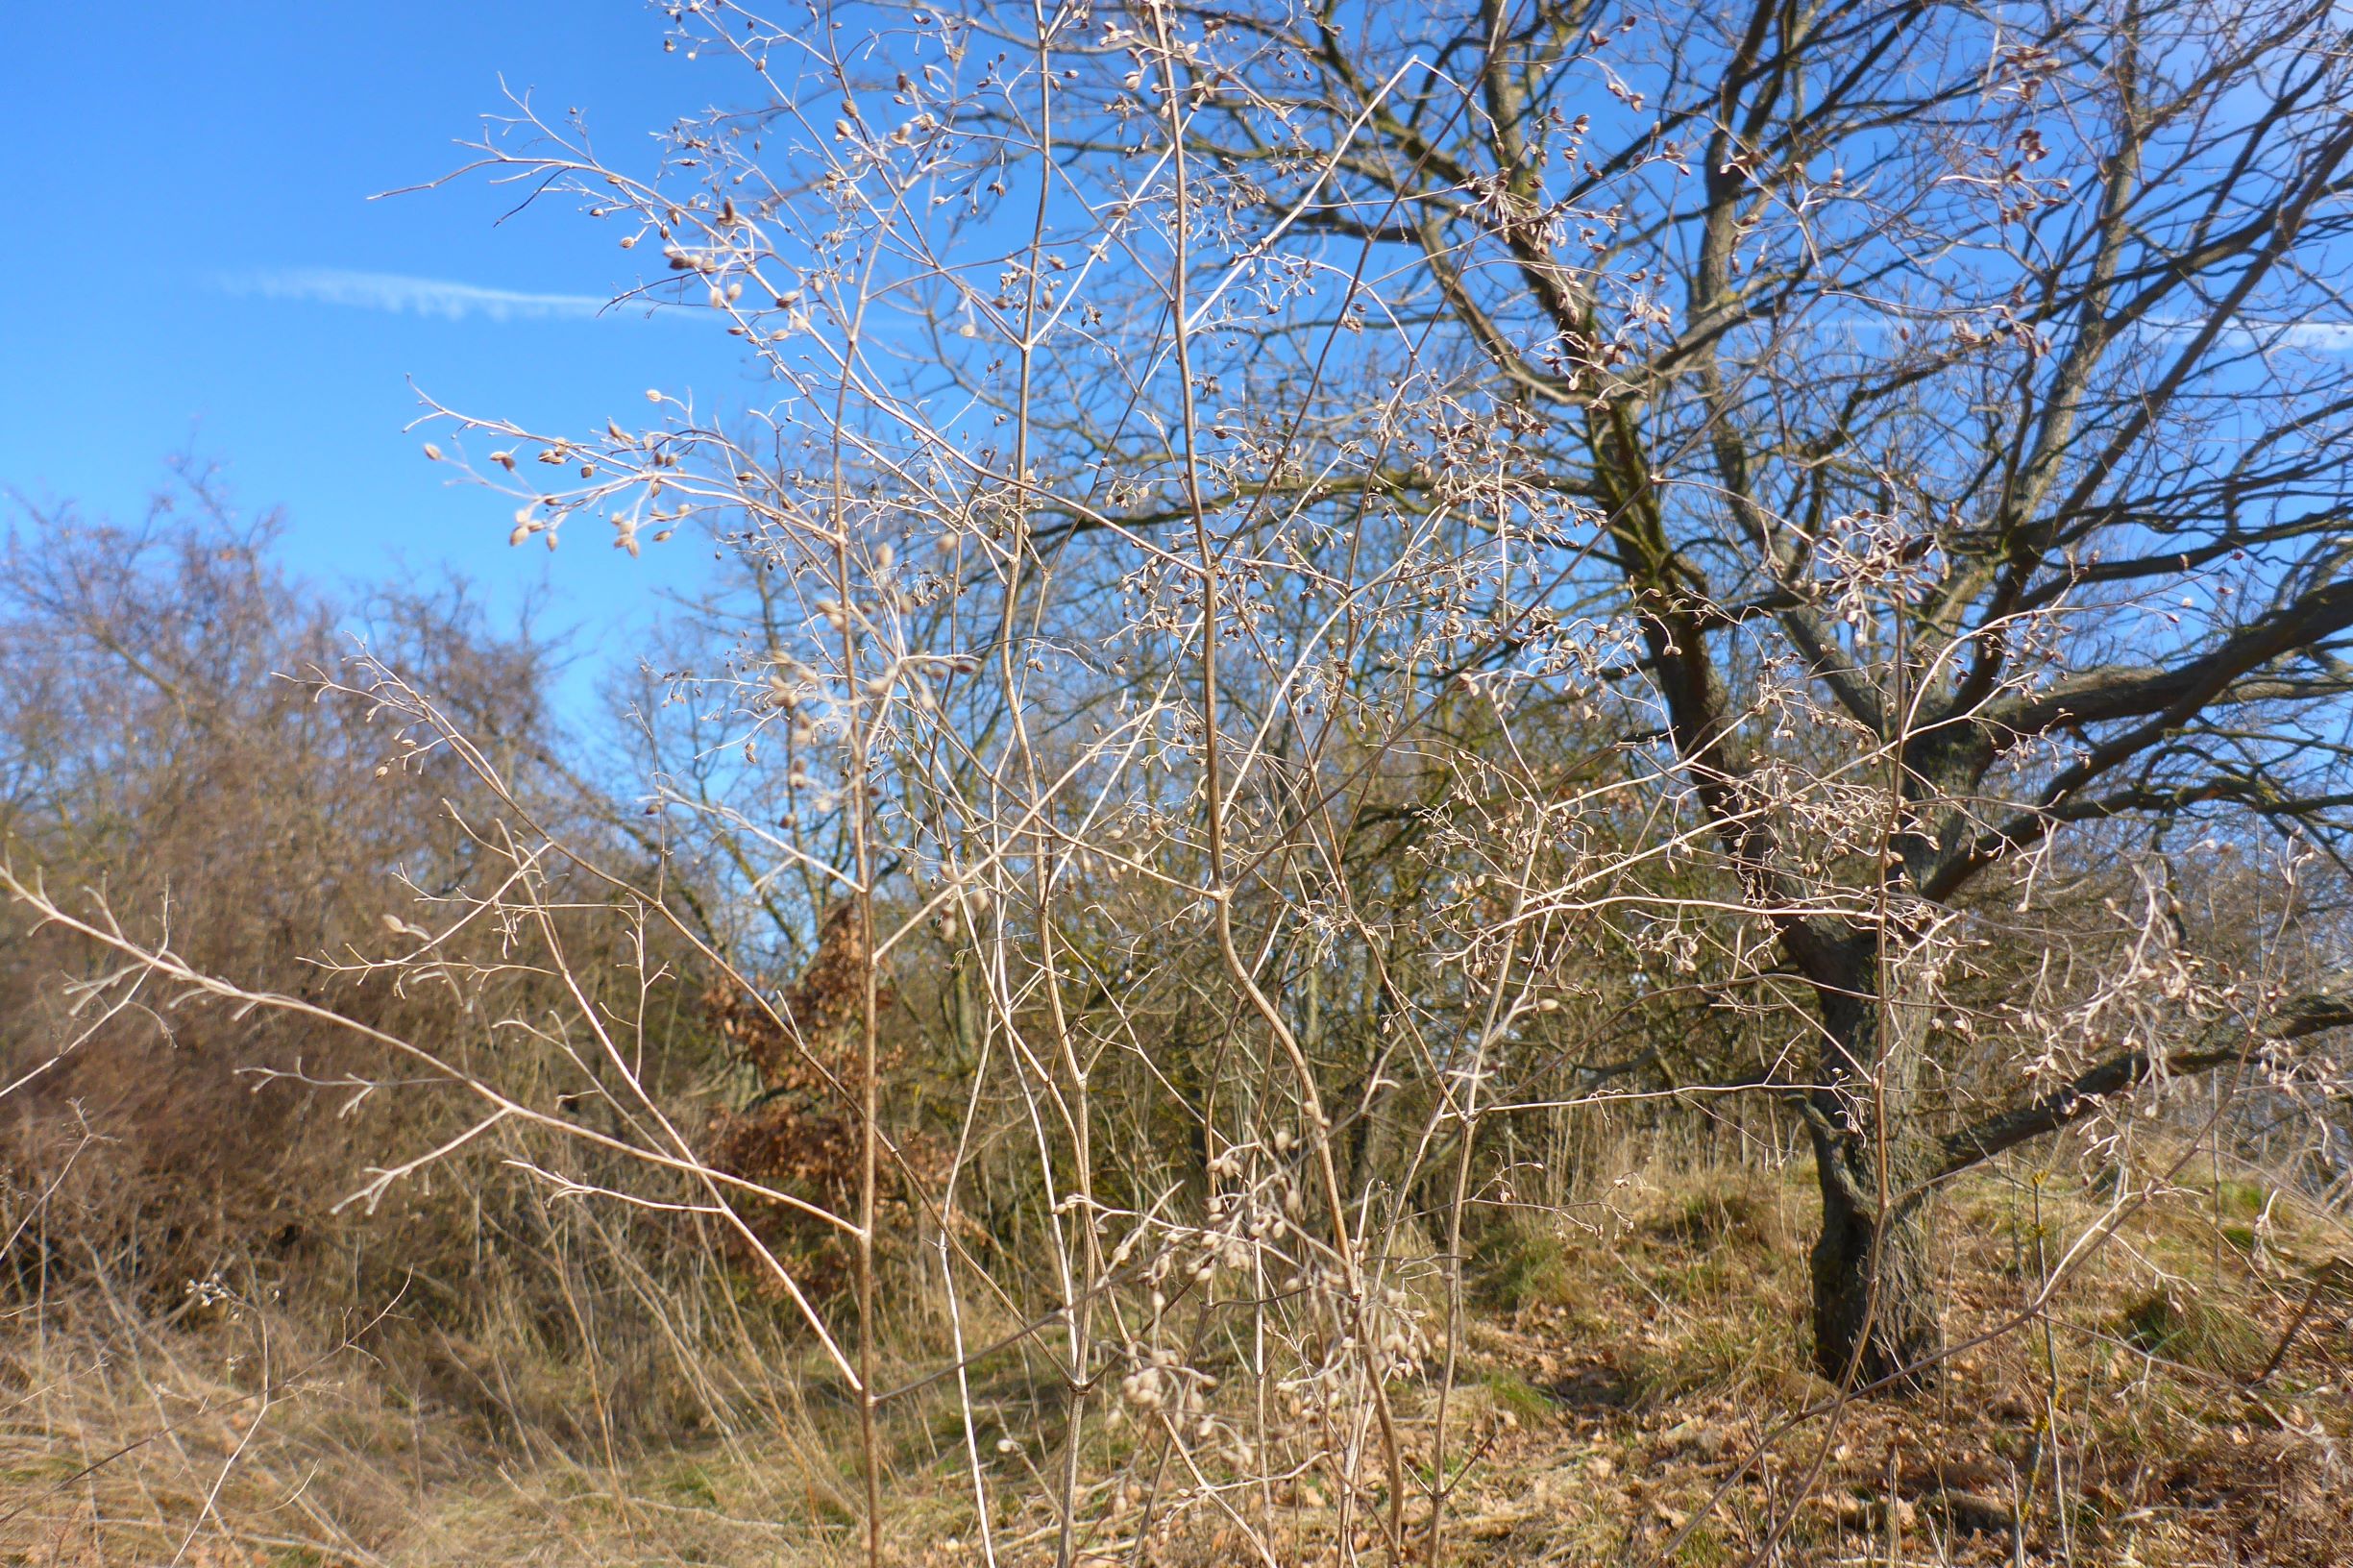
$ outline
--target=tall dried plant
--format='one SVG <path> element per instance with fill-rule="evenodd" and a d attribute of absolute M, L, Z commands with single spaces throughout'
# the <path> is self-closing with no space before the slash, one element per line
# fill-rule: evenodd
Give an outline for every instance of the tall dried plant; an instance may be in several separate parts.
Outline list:
<path fill-rule="evenodd" d="M 1468 1260 L 1530 1177 L 1498 1138 L 1616 1093 L 1750 1094 L 1799 1118 L 1820 1171 L 1813 1354 L 1835 1388 L 1902 1389 L 1944 1357 L 1927 1219 L 1941 1183 L 2009 1147 L 2100 1116 L 2142 1085 L 2223 1067 L 2329 1115 L 2342 945 L 2197 935 L 2168 877 L 2263 823 L 2325 855 L 2344 821 L 2346 381 L 2329 282 L 2349 222 L 2342 25 L 2325 5 L 1511 7 L 893 6 L 786 17 L 705 0 L 669 8 L 670 46 L 732 63 L 737 106 L 683 121 L 642 161 L 524 102 L 491 126 L 470 173 L 579 208 L 655 266 L 620 306 L 695 312 L 736 340 L 762 391 L 722 408 L 658 386 L 634 417 L 565 433 L 435 405 L 432 458 L 513 498 L 515 544 L 596 537 L 630 552 L 713 542 L 740 576 L 699 652 L 643 685 L 644 841 L 698 870 L 697 892 L 601 861 L 516 798 L 485 848 L 509 870 L 376 962 L 394 974 L 480 975 L 442 954 L 489 933 L 575 980 L 539 868 L 551 855 L 597 869 L 616 917 L 686 944 L 815 1164 L 722 1151 L 653 1091 L 610 1000 L 576 985 L 552 1035 L 604 1099 L 597 1121 L 380 1032 L 370 1039 L 472 1088 L 482 1131 L 517 1117 L 661 1175 L 661 1191 L 535 1166 L 558 1190 L 684 1211 L 726 1233 L 804 1322 L 860 1415 L 866 1553 L 886 1556 L 890 1403 L 1013 1356 L 1049 1370 L 1057 1394 L 993 1451 L 967 1396 L 963 1437 L 983 1556 L 1026 1505 L 1064 1564 L 1224 1526 L 1262 1562 L 1289 1561 L 1286 1503 L 1329 1488 L 1342 1556 L 1442 1556 Z M 507 770 L 459 720 L 380 663 L 332 682 L 404 737 L 390 767 L 453 757 L 498 794 Z M 282 1009 L 89 918 L 40 906 L 167 981 Z M 931 1338 L 892 1338 L 895 1279 L 929 1306 Z M 2297 895 L 2267 869 L 2251 896 L 2283 921 Z M 455 1142 L 383 1171 L 380 1191 Z"/>

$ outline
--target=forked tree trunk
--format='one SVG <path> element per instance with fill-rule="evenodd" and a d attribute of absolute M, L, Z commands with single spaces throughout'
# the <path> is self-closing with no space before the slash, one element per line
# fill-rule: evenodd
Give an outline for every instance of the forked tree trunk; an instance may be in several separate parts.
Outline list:
<path fill-rule="evenodd" d="M 1811 1254 L 1815 1361 L 1823 1376 L 1843 1386 L 1908 1390 L 1929 1381 L 1943 1346 L 1942 1314 L 1923 1185 L 1931 1167 L 1930 1149 L 1916 1132 L 1913 1101 L 1926 1028 L 1925 1010 L 1888 1006 L 1877 994 L 1877 967 L 1866 953 L 1850 948 L 1837 977 L 1820 992 L 1825 1029 L 1821 1087 L 1812 1096 L 1811 1131 L 1824 1207 L 1823 1229 Z"/>

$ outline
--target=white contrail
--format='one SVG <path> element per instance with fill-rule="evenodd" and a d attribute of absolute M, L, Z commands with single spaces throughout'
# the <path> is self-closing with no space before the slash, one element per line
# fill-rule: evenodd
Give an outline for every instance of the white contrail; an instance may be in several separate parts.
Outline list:
<path fill-rule="evenodd" d="M 495 321 L 592 317 L 605 310 L 612 302 L 598 296 L 516 291 L 427 278 L 337 269 L 288 269 L 241 274 L 221 280 L 230 290 L 276 299 L 299 300 L 381 311 L 460 320 L 479 316 Z"/>

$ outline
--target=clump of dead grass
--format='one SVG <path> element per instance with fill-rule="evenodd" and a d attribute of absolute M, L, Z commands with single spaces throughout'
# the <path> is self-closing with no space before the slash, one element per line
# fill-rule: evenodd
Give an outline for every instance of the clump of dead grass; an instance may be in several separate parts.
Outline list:
<path fill-rule="evenodd" d="M 2341 1456 L 2353 1432 L 2341 1392 L 2353 1343 L 2353 1291 L 2296 1285 L 2341 1233 L 2333 1219 L 2267 1191 L 2264 1250 L 2216 1243 L 2217 1189 L 2190 1177 L 2120 1211 L 2099 1183 L 1993 1169 L 1950 1193 L 1946 1260 L 1952 1355 L 1933 1389 L 1912 1401 L 1839 1400 L 1804 1359 L 1804 1253 L 1813 1192 L 1802 1173 L 1710 1165 L 1613 1178 L 1606 1202 L 1512 1216 L 1481 1237 L 1442 1453 L 1433 1438 L 1441 1344 L 1394 1404 L 1414 1493 L 1403 1503 L 1409 1544 L 1425 1538 L 1436 1483 L 1452 1559 L 1741 1563 L 1771 1548 L 1786 1560 L 2049 1561 L 2149 1567 L 2346 1560 L 2353 1545 Z M 656 1437 L 548 1415 L 533 1384 L 595 1404 L 576 1362 L 518 1336 L 467 1350 L 468 1375 L 514 1403 L 506 1427 L 475 1420 L 369 1346 L 304 1331 L 280 1306 L 222 1297 L 158 1325 L 87 1297 L 12 1319 L 1 1361 L 0 1471 L 22 1505 L 0 1528 L 0 1556 L 26 1562 L 157 1560 L 288 1563 L 771 1561 L 816 1566 L 857 1556 L 854 1406 L 821 1363 L 777 1338 L 759 1366 L 712 1353 L 704 1375 L 736 1395 Z M 897 1562 L 944 1568 L 981 1561 L 1051 1562 L 1061 1529 L 1022 1480 L 1056 1462 L 1063 1413 L 1051 1383 L 1016 1349 L 973 1363 L 967 1408 L 946 1382 L 886 1407 L 888 1541 Z M 1079 1540 L 1099 1559 L 1210 1568 L 1250 1549 L 1214 1508 L 1154 1509 L 1150 1435 L 1129 1425 L 1090 1433 Z M 1332 1561 L 1342 1537 L 1383 1561 L 1385 1496 L 1340 1497 L 1321 1472 L 1302 1471 L 1231 1496 L 1286 1564 Z M 913 1316 L 898 1328 L 911 1368 L 939 1350 Z M 2055 1277 L 2048 1262 L 2103 1225 L 2109 1239 Z M 993 1483 L 983 1513 L 964 1466 L 973 1450 Z"/>

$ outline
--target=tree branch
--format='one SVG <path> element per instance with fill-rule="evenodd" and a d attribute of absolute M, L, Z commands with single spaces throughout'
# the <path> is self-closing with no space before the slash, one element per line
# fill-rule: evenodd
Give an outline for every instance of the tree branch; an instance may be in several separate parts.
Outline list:
<path fill-rule="evenodd" d="M 2233 1029 L 2225 1024 L 2209 1031 L 2198 1048 L 2158 1057 L 2146 1047 L 2125 1052 L 2086 1070 L 2063 1088 L 2027 1104 L 1998 1115 L 1943 1139 L 1945 1159 L 1931 1180 L 1944 1180 L 1968 1169 L 2003 1151 L 2063 1128 L 2098 1112 L 2111 1097 L 2132 1090 L 2163 1069 L 2171 1074 L 2199 1073 L 2243 1061 L 2263 1045 L 2280 1043 L 2336 1028 L 2353 1026 L 2353 994 L 2315 992 L 2283 1004 L 2268 1029 L 2225 1045 L 2222 1041 Z"/>

